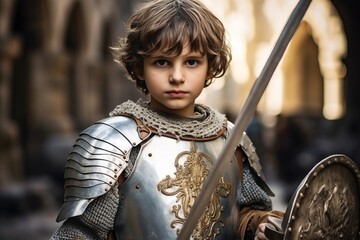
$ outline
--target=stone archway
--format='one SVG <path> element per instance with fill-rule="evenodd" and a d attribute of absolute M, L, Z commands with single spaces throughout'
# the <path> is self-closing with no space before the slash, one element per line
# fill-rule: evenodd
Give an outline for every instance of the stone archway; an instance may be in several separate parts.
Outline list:
<path fill-rule="evenodd" d="M 43 98 L 44 88 L 39 87 L 44 79 L 43 69 L 39 61 L 39 55 L 48 47 L 48 35 L 50 27 L 49 5 L 48 1 L 44 0 L 24 1 L 18 0 L 13 3 L 12 15 L 10 21 L 9 36 L 13 36 L 18 40 L 20 51 L 12 63 L 11 84 L 10 90 L 11 94 L 10 102 L 11 116 L 18 127 L 19 137 L 23 159 L 25 174 L 31 171 L 33 164 L 30 160 L 33 154 L 32 150 L 37 147 L 42 137 L 44 137 L 44 132 L 39 131 L 39 120 L 42 112 L 39 103 L 43 102 Z"/>
<path fill-rule="evenodd" d="M 82 126 L 86 120 L 84 119 L 85 115 L 82 110 L 86 104 L 86 100 L 83 98 L 86 90 L 86 68 L 84 59 L 84 52 L 88 43 L 88 35 L 83 6 L 81 5 L 79 1 L 75 1 L 68 12 L 69 14 L 67 22 L 65 25 L 64 46 L 66 54 L 68 55 L 70 60 L 66 94 L 67 108 L 70 115 L 77 128 L 82 128 Z"/>
<path fill-rule="evenodd" d="M 14 9 L 12 21 L 12 25 L 11 29 L 13 33 L 17 34 L 17 33 L 21 34 L 23 41 L 24 49 L 31 51 L 44 49 L 47 44 L 47 33 L 49 32 L 50 28 L 49 3 L 45 0 L 23 1 L 19 0 L 14 3 Z"/>
<path fill-rule="evenodd" d="M 300 113 L 305 112 L 330 119 L 337 119 L 342 118 L 345 112 L 344 101 L 344 80 L 345 66 L 342 61 L 347 52 L 346 39 L 341 18 L 331 2 L 322 0 L 317 0 L 312 2 L 302 24 L 294 37 L 284 58 L 284 64 L 282 65 L 284 80 L 284 95 L 285 95 L 283 107 L 284 111 L 296 112 Z M 297 89 L 286 88 L 286 84 L 290 85 L 300 76 L 295 76 L 297 70 L 303 70 L 297 73 L 303 75 Z M 291 96 L 298 96 L 297 103 L 302 102 L 302 104 L 294 105 L 294 109 L 285 102 Z"/>
<path fill-rule="evenodd" d="M 87 41 L 87 34 L 86 27 L 85 18 L 82 6 L 79 1 L 75 1 L 73 6 L 71 7 L 66 25 L 66 31 L 64 39 L 64 44 L 66 51 L 72 54 L 80 54 L 86 49 Z"/>
<path fill-rule="evenodd" d="M 317 45 L 312 36 L 312 30 L 309 24 L 304 20 L 300 25 L 294 36 L 286 54 L 284 57 L 282 66 L 284 82 L 283 84 L 284 94 L 283 108 L 282 110 L 284 115 L 289 115 L 301 113 L 305 113 L 321 117 L 322 115 L 324 95 L 323 90 L 323 79 L 318 58 L 319 50 Z"/>

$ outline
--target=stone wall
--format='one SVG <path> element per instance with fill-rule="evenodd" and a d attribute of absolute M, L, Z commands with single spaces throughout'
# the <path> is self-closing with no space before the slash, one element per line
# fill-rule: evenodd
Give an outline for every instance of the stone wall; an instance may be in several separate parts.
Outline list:
<path fill-rule="evenodd" d="M 19 0 L 1 0 L 0 5 L 0 142 L 0 185 L 13 181 L 17 181 L 29 175 L 62 172 L 65 160 L 73 140 L 79 131 L 98 119 L 106 117 L 109 111 L 125 99 L 135 99 L 140 94 L 131 82 L 126 79 L 124 73 L 113 61 L 109 47 L 115 44 L 124 29 L 124 24 L 136 1 L 100 0 L 64 0 L 60 1 L 44 0 L 23 1 Z"/>

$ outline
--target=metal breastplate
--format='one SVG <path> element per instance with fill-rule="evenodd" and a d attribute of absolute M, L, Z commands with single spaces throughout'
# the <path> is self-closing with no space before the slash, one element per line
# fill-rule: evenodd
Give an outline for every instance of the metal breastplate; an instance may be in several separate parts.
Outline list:
<path fill-rule="evenodd" d="M 185 141 L 164 137 L 160 137 L 156 135 L 142 146 L 132 173 L 120 189 L 120 203 L 115 221 L 114 230 L 117 239 L 176 239 L 178 233 L 182 227 L 196 198 L 200 191 L 225 142 L 225 138 L 220 138 L 210 141 L 203 142 Z M 226 170 L 211 198 L 210 202 L 194 231 L 191 239 L 237 239 L 238 213 L 236 202 L 236 190 L 240 180 L 238 163 L 235 158 L 230 161 Z"/>

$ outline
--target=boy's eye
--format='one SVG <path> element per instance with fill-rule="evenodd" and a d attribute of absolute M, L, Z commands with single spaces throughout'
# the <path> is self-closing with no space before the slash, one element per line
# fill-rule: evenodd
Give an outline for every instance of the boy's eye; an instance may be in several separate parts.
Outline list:
<path fill-rule="evenodd" d="M 187 65 L 192 66 L 197 66 L 200 62 L 198 60 L 194 59 L 189 59 L 191 60 L 187 60 L 186 63 Z"/>
<path fill-rule="evenodd" d="M 167 60 L 163 59 L 159 59 L 155 61 L 155 64 L 159 66 L 167 66 L 169 64 Z"/>

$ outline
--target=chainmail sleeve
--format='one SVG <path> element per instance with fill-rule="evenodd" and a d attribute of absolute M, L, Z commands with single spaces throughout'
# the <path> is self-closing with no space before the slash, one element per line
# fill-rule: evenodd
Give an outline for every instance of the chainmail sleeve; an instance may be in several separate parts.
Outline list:
<path fill-rule="evenodd" d="M 237 194 L 237 202 L 241 208 L 246 207 L 250 207 L 254 209 L 263 210 L 271 210 L 272 206 L 271 200 L 267 193 L 256 183 L 255 179 L 248 163 L 244 162 L 243 180 L 238 189 Z"/>
<path fill-rule="evenodd" d="M 114 221 L 117 209 L 119 203 L 119 199 L 118 184 L 115 184 L 113 188 L 107 193 L 91 202 L 88 207 L 85 211 L 81 216 L 73 217 L 66 220 L 54 233 L 49 240 L 71 240 L 75 239 L 80 240 L 92 240 L 107 239 L 107 235 L 113 228 Z"/>
<path fill-rule="evenodd" d="M 254 239 L 256 230 L 259 223 L 264 222 L 268 215 L 272 215 L 272 203 L 268 193 L 264 192 L 266 191 L 258 185 L 255 179 L 257 176 L 247 162 L 244 162 L 243 178 L 242 182 L 238 188 L 237 193 L 237 201 L 240 210 L 239 215 L 240 219 L 239 228 L 239 233 L 240 239 L 249 240 Z"/>
<path fill-rule="evenodd" d="M 238 228 L 240 239 L 247 240 L 251 240 L 255 238 L 255 234 L 258 226 L 261 223 L 267 222 L 267 218 L 270 216 L 275 217 L 281 219 L 283 218 L 283 212 L 272 210 L 272 202 L 267 192 L 257 184 L 256 178 L 257 176 L 249 165 L 248 163 L 244 163 L 243 180 L 238 189 L 237 194 L 237 201 L 239 205 L 240 212 L 239 213 L 239 230 Z"/>

